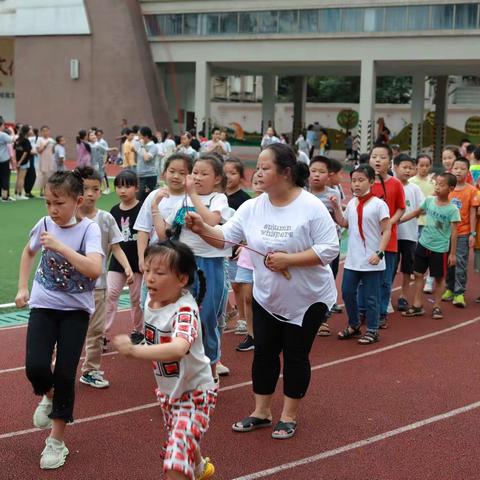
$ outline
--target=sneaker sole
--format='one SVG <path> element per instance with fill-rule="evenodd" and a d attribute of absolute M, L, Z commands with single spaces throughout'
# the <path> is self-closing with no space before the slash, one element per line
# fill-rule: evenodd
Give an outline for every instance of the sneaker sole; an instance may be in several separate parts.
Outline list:
<path fill-rule="evenodd" d="M 79 382 L 83 384 L 94 388 L 101 389 L 107 388 L 111 385 L 110 384 L 106 385 L 97 385 L 85 380 L 81 377 L 80 378 Z"/>
<path fill-rule="evenodd" d="M 35 427 L 42 430 L 50 428 L 52 426 L 52 422 L 50 419 L 50 422 L 48 424 L 44 425 L 40 425 L 36 423 L 35 418 L 34 416 L 33 418 L 33 423 L 34 427 Z"/>
<path fill-rule="evenodd" d="M 466 304 L 462 303 L 457 303 L 453 302 L 453 305 L 457 307 L 458 308 L 466 308 Z"/>
<path fill-rule="evenodd" d="M 236 351 L 242 352 L 251 351 L 249 350 L 254 350 L 255 347 L 252 344 L 252 346 L 245 348 L 238 348 L 237 346 Z"/>
<path fill-rule="evenodd" d="M 239 331 L 235 330 L 234 334 L 237 335 L 241 335 L 245 336 L 248 332 L 247 330 L 240 330 L 242 331 L 238 330 Z"/>
<path fill-rule="evenodd" d="M 59 468 L 65 464 L 66 459 L 67 455 L 68 457 L 69 451 L 65 446 L 64 454 L 62 460 L 58 463 L 54 465 L 50 466 L 42 466 L 40 463 L 40 468 L 46 470 L 55 469 Z"/>

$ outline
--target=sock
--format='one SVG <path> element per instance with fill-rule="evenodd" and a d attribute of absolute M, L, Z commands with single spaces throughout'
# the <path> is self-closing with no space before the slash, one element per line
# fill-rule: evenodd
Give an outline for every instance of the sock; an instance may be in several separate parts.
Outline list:
<path fill-rule="evenodd" d="M 202 458 L 201 462 L 195 467 L 195 476 L 200 476 L 203 472 L 205 468 L 205 460 Z"/>

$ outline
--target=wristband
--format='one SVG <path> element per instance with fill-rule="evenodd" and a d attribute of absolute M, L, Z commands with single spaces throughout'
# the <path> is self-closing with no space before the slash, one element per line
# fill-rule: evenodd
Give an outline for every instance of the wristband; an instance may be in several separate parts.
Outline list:
<path fill-rule="evenodd" d="M 379 250 L 375 252 L 376 254 L 379 258 L 381 261 L 384 257 L 384 252 L 380 250 Z"/>
<path fill-rule="evenodd" d="M 157 215 L 161 214 L 160 213 L 158 209 L 154 210 L 151 211 L 152 216 Z"/>
<path fill-rule="evenodd" d="M 473 237 L 476 237 L 477 233 L 476 235 L 476 232 L 470 232 L 470 234 L 469 235 Z"/>

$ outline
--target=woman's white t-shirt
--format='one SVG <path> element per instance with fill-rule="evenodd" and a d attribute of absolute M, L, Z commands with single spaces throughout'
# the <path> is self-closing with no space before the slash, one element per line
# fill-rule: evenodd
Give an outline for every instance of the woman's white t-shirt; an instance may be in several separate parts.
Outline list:
<path fill-rule="evenodd" d="M 187 392 L 200 389 L 215 388 L 210 365 L 210 360 L 205 354 L 202 339 L 202 329 L 197 305 L 194 297 L 187 291 L 174 303 L 158 309 L 149 308 L 150 299 L 148 295 L 145 305 L 145 337 L 147 344 L 152 345 L 169 343 L 175 338 L 182 338 L 190 344 L 189 352 L 178 361 L 168 362 L 153 361 L 154 374 L 158 387 L 159 393 L 169 396 L 172 400 L 177 399 Z"/>
<path fill-rule="evenodd" d="M 254 270 L 254 280 L 253 295 L 256 301 L 266 310 L 280 320 L 302 326 L 304 314 L 313 303 L 322 302 L 330 309 L 336 300 L 337 294 L 332 272 L 328 265 L 339 255 L 339 243 L 335 225 L 330 215 L 322 202 L 309 192 L 302 189 L 300 193 L 288 206 L 280 207 L 273 206 L 267 194 L 263 194 L 256 198 L 244 202 L 228 222 L 220 227 L 226 240 L 237 242 L 246 239 L 249 246 L 263 254 L 276 251 L 295 253 L 313 249 L 324 265 L 288 268 L 292 279 L 287 279 L 280 273 L 269 270 L 264 264 L 264 256 L 250 252 Z"/>
<path fill-rule="evenodd" d="M 362 226 L 365 242 L 361 238 L 358 226 L 358 216 L 357 211 L 358 199 L 355 197 L 348 202 L 344 215 L 348 222 L 348 248 L 344 268 L 357 271 L 378 271 L 385 270 L 385 261 L 383 258 L 377 265 L 373 265 L 368 262 L 369 257 L 379 249 L 381 238 L 381 227 L 380 222 L 384 219 L 390 217 L 387 204 L 382 200 L 376 197 L 371 197 L 364 205 Z"/>
<path fill-rule="evenodd" d="M 207 258 L 230 257 L 232 249 L 229 247 L 222 249 L 215 248 L 207 243 L 199 236 L 183 225 L 181 231 L 179 240 L 188 245 L 196 256 Z M 207 207 L 210 212 L 219 212 L 221 217 L 220 223 L 226 222 L 231 216 L 231 210 L 228 204 L 228 200 L 225 194 L 216 192 L 206 195 L 198 195 L 202 203 Z M 184 197 L 172 210 L 170 215 L 166 219 L 166 223 L 171 227 L 174 223 L 175 218 L 179 213 L 182 217 L 186 213 L 180 211 L 184 208 Z M 187 199 L 187 206 L 189 211 L 196 211 L 189 196 Z"/>

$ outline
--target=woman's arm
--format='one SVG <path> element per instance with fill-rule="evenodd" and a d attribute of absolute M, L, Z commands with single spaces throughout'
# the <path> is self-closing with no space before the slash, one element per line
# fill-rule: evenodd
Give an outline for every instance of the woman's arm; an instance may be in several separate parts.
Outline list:
<path fill-rule="evenodd" d="M 44 231 L 41 235 L 41 244 L 46 248 L 57 252 L 63 256 L 78 272 L 92 279 L 98 278 L 102 272 L 102 255 L 98 253 L 88 253 L 86 256 L 79 253 L 56 239 L 55 236 L 48 232 Z"/>
<path fill-rule="evenodd" d="M 133 272 L 130 265 L 125 253 L 122 249 L 119 243 L 111 244 L 111 250 L 113 255 L 120 264 L 124 269 L 124 272 L 127 278 L 127 284 L 133 283 Z"/>
<path fill-rule="evenodd" d="M 188 212 L 185 217 L 185 223 L 187 227 L 195 233 L 199 235 L 204 241 L 213 246 L 220 249 L 223 249 L 225 245 L 224 236 L 222 231 L 220 228 L 216 228 L 207 224 L 198 213 L 192 212 Z"/>
<path fill-rule="evenodd" d="M 29 297 L 28 282 L 36 253 L 31 250 L 28 242 L 23 251 L 21 257 L 19 273 L 18 290 L 15 300 L 15 303 L 18 308 L 22 308 L 26 306 L 28 302 Z"/>
<path fill-rule="evenodd" d="M 114 347 L 123 355 L 132 358 L 149 361 L 154 361 L 169 362 L 178 361 L 187 354 L 191 347 L 188 341 L 179 337 L 173 338 L 170 343 L 151 345 L 132 345 L 130 338 L 126 335 L 119 335 L 114 338 Z"/>
<path fill-rule="evenodd" d="M 196 211 L 208 225 L 212 226 L 219 225 L 221 218 L 221 214 L 217 211 L 212 212 L 203 204 L 199 196 L 196 192 L 192 176 L 188 175 L 186 182 L 186 190 Z"/>

